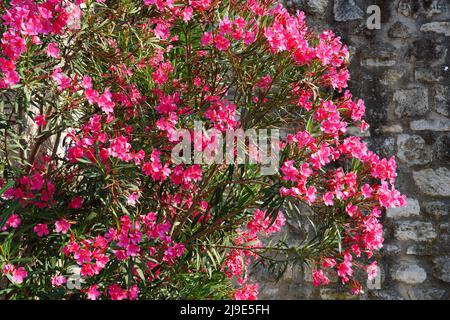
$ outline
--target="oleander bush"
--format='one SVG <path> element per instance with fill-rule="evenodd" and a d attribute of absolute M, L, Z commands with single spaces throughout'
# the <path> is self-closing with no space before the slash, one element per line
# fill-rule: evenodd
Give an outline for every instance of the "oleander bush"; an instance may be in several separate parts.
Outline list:
<path fill-rule="evenodd" d="M 396 160 L 379 158 L 357 137 L 345 133 L 351 125 L 367 131 L 364 101 L 355 101 L 347 89 L 349 56 L 347 47 L 329 30 L 320 33 L 307 27 L 303 12 L 289 13 L 273 0 L 143 0 L 48 0 L 44 1 L 14 0 L 0 3 L 1 18 L 0 83 L 0 169 L 3 173 L 0 183 L 0 296 L 9 299 L 256 299 L 259 286 L 247 276 L 250 266 L 259 263 L 266 268 L 282 270 L 291 263 L 312 265 L 314 285 L 327 285 L 333 273 L 357 295 L 362 289 L 361 282 L 376 275 L 377 254 L 383 243 L 381 217 L 384 208 L 405 205 L 405 198 L 395 188 Z M 276 129 L 283 133 L 274 150 L 281 169 L 269 174 L 261 174 L 262 163 L 255 161 L 244 164 L 235 162 L 199 163 L 173 161 L 173 149 L 181 142 L 180 129 L 194 137 L 196 121 L 221 133 L 236 129 Z M 303 203 L 313 208 L 314 234 L 293 244 L 281 236 L 269 237 L 282 229 L 286 219 Z M 204 133 L 193 142 L 192 152 L 220 149 L 216 140 Z M 356 276 L 363 269 L 365 277 Z"/>

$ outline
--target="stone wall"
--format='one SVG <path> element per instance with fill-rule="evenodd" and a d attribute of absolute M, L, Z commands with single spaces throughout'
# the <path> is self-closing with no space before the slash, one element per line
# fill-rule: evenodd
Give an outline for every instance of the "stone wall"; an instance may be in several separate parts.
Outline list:
<path fill-rule="evenodd" d="M 306 12 L 311 25 L 318 31 L 330 28 L 349 45 L 351 53 L 351 76 L 350 89 L 356 98 L 363 98 L 366 102 L 368 122 L 371 126 L 370 133 L 363 138 L 382 156 L 396 155 L 398 162 L 398 189 L 408 196 L 408 207 L 388 211 L 384 219 L 385 231 L 385 244 L 380 262 L 381 277 L 369 285 L 362 298 L 367 299 L 449 299 L 450 285 L 450 243 L 449 222 L 450 200 L 450 78 L 449 62 L 450 34 L 450 0 L 298 0 L 294 1 L 288 0 L 283 3 L 290 9 L 300 9 Z M 351 298 L 346 289 L 336 283 L 327 287 L 317 288 L 312 286 L 310 272 L 297 267 L 287 271 L 279 282 L 275 282 L 270 276 L 257 273 L 261 286 L 261 299 L 330 299 Z M 381 28 L 372 30 L 367 27 L 367 8 L 371 5 L 379 5 L 381 16 Z"/>

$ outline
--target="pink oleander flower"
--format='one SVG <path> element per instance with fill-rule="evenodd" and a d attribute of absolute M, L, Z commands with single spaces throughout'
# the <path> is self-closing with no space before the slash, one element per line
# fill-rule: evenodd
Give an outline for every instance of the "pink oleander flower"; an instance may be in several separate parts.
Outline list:
<path fill-rule="evenodd" d="M 12 281 L 17 284 L 22 284 L 24 281 L 28 274 L 26 270 L 22 267 L 18 267 L 20 268 L 17 268 L 12 271 Z"/>
<path fill-rule="evenodd" d="M 15 269 L 15 268 L 12 264 L 8 263 L 4 265 L 3 264 L 2 270 L 4 274 L 8 274 L 12 273 Z"/>
<path fill-rule="evenodd" d="M 182 12 L 182 18 L 184 22 L 187 22 L 191 20 L 193 13 L 193 8 L 189 6 L 188 6 L 184 8 Z"/>
<path fill-rule="evenodd" d="M 299 171 L 294 167 L 294 160 L 285 161 L 282 167 L 281 170 L 283 174 L 283 179 L 289 181 L 297 181 L 299 175 Z"/>
<path fill-rule="evenodd" d="M 138 298 L 139 291 L 140 291 L 137 285 L 136 284 L 132 286 L 129 290 L 129 299 L 132 300 L 137 300 Z"/>
<path fill-rule="evenodd" d="M 45 118 L 47 117 L 44 115 L 38 115 L 34 117 L 34 121 L 37 125 L 41 127 L 45 126 L 47 122 Z"/>
<path fill-rule="evenodd" d="M 48 225 L 46 224 L 37 224 L 33 229 L 33 231 L 39 236 L 37 237 L 42 237 L 49 234 Z"/>
<path fill-rule="evenodd" d="M 336 263 L 335 259 L 331 258 L 325 258 L 324 257 L 322 266 L 325 270 L 325 268 L 335 268 L 333 267 L 337 264 Z"/>
<path fill-rule="evenodd" d="M 334 203 L 333 200 L 334 196 L 332 192 L 326 192 L 323 196 L 323 200 L 325 205 L 327 206 L 331 206 L 335 204 Z"/>
<path fill-rule="evenodd" d="M 98 289 L 98 285 L 93 285 L 89 287 L 87 291 L 86 290 L 87 299 L 92 300 L 98 300 L 101 295 L 101 293 Z"/>
<path fill-rule="evenodd" d="M 78 196 L 76 197 L 74 197 L 70 202 L 68 208 L 71 209 L 80 209 L 82 207 L 83 203 L 83 198 Z"/>
<path fill-rule="evenodd" d="M 71 83 L 71 79 L 66 75 L 62 73 L 61 72 L 61 68 L 56 68 L 52 73 L 51 78 L 55 81 L 58 86 L 58 88 L 61 92 L 62 91 L 70 87 Z"/>
<path fill-rule="evenodd" d="M 128 298 L 128 294 L 126 290 L 122 289 L 119 284 L 112 284 L 108 289 L 108 293 L 112 301 L 113 300 L 123 300 Z"/>
<path fill-rule="evenodd" d="M 261 89 L 266 90 L 271 86 L 272 82 L 272 77 L 269 75 L 263 77 L 257 82 L 256 86 Z"/>
<path fill-rule="evenodd" d="M 314 286 L 318 286 L 322 284 L 325 285 L 329 284 L 329 280 L 327 276 L 325 276 L 322 270 L 314 270 L 312 276 L 313 274 L 313 284 Z"/>
<path fill-rule="evenodd" d="M 47 47 L 47 52 L 46 52 L 48 56 L 58 59 L 60 58 L 60 50 L 57 44 L 52 42 L 53 43 L 49 43 Z"/>
<path fill-rule="evenodd" d="M 58 233 L 67 234 L 67 233 L 70 228 L 70 222 L 64 219 L 58 220 L 60 221 L 55 222 L 55 232 Z"/>
<path fill-rule="evenodd" d="M 361 284 L 357 283 L 352 283 L 351 286 L 351 291 L 353 295 L 359 295 L 363 293 L 362 286 Z"/>
<path fill-rule="evenodd" d="M 8 219 L 5 224 L 5 225 L 2 229 L 2 230 L 6 230 L 8 228 L 12 228 L 16 229 L 20 226 L 21 222 L 21 220 L 20 216 L 16 214 L 12 214 Z"/>
<path fill-rule="evenodd" d="M 202 37 L 201 40 L 202 45 L 205 46 L 209 45 L 213 43 L 213 38 L 211 33 L 209 32 L 205 32 Z"/>
<path fill-rule="evenodd" d="M 55 275 L 51 278 L 51 282 L 52 286 L 57 287 L 64 285 L 67 281 L 67 280 L 64 276 L 60 275 Z"/>
<path fill-rule="evenodd" d="M 242 288 L 235 291 L 234 295 L 234 299 L 237 300 L 257 300 L 257 298 L 259 286 L 258 284 L 247 284 Z"/>
<path fill-rule="evenodd" d="M 140 196 L 141 195 L 137 192 L 134 192 L 130 194 L 127 198 L 127 204 L 131 206 L 135 206 L 138 201 L 138 200 Z"/>
<path fill-rule="evenodd" d="M 368 265 L 367 268 L 368 279 L 371 280 L 375 279 L 378 273 L 378 270 L 377 261 L 375 261 Z"/>
<path fill-rule="evenodd" d="M 229 48 L 230 44 L 230 40 L 225 37 L 221 35 L 216 35 L 214 41 L 216 48 L 221 51 L 225 51 Z"/>

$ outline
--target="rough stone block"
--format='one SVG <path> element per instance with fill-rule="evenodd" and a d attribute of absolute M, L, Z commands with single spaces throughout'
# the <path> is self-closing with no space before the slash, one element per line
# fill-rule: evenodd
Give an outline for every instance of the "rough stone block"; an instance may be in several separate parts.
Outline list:
<path fill-rule="evenodd" d="M 389 125 L 383 126 L 381 127 L 381 131 L 384 133 L 402 133 L 403 131 L 403 129 L 401 125 L 395 124 L 393 125 Z"/>
<path fill-rule="evenodd" d="M 416 264 L 410 264 L 404 262 L 394 266 L 391 270 L 391 277 L 395 280 L 405 283 L 410 284 L 415 284 L 422 283 L 426 280 L 427 276 L 426 272 L 423 268 Z"/>
<path fill-rule="evenodd" d="M 439 279 L 448 283 L 450 283 L 450 256 L 440 256 L 433 259 L 433 261 L 434 265 L 432 274 Z"/>
<path fill-rule="evenodd" d="M 445 294 L 445 290 L 437 288 L 431 288 L 415 287 L 407 290 L 407 294 L 409 299 L 418 300 L 437 300 L 441 299 L 444 295 Z"/>
<path fill-rule="evenodd" d="M 450 133 L 443 133 L 437 137 L 435 142 L 433 145 L 433 160 L 436 161 L 443 161 L 447 163 L 450 163 Z"/>
<path fill-rule="evenodd" d="M 435 88 L 434 102 L 435 106 L 435 110 L 440 114 L 446 116 L 450 116 L 450 87 L 442 85 L 436 85 Z"/>
<path fill-rule="evenodd" d="M 434 118 L 417 120 L 411 122 L 410 126 L 412 130 L 417 131 L 450 131 L 450 119 L 449 119 L 445 117 L 437 117 L 435 116 Z"/>
<path fill-rule="evenodd" d="M 431 149 L 429 145 L 427 145 L 422 137 L 417 135 L 412 135 L 402 134 L 397 137 L 397 147 L 398 149 L 397 156 L 400 161 L 409 165 L 413 165 L 426 164 L 431 161 Z"/>
<path fill-rule="evenodd" d="M 435 246 L 428 244 L 424 243 L 426 244 L 420 243 L 422 244 L 415 244 L 407 248 L 406 253 L 407 255 L 426 256 L 430 256 L 434 254 L 436 254 L 436 250 Z"/>
<path fill-rule="evenodd" d="M 428 111 L 428 90 L 425 88 L 416 88 L 412 89 L 408 89 L 398 90 L 394 92 L 393 100 L 396 104 L 395 113 L 399 118 L 407 116 L 421 116 L 425 115 Z"/>
<path fill-rule="evenodd" d="M 358 6 L 355 2 L 354 0 L 335 0 L 334 3 L 334 16 L 336 21 L 348 21 L 361 19 L 364 15 L 364 13 Z"/>
<path fill-rule="evenodd" d="M 399 21 L 397 21 L 389 28 L 388 32 L 388 36 L 392 38 L 406 38 L 410 37 L 410 34 L 408 29 L 404 24 Z"/>
<path fill-rule="evenodd" d="M 405 217 L 418 216 L 420 215 L 420 206 L 418 200 L 411 198 L 407 198 L 407 206 L 392 208 L 387 209 L 387 217 L 390 218 L 396 219 Z"/>
<path fill-rule="evenodd" d="M 439 201 L 430 201 L 424 203 L 424 208 L 426 213 L 427 213 L 437 220 L 443 219 L 444 217 L 448 216 L 448 214 L 450 210 L 450 205 L 446 203 Z"/>
<path fill-rule="evenodd" d="M 432 196 L 450 196 L 450 170 L 444 167 L 442 167 L 435 170 L 431 169 L 425 169 L 418 171 L 413 172 L 413 178 L 416 184 L 421 191 L 426 194 Z"/>
<path fill-rule="evenodd" d="M 400 247 L 394 244 L 385 244 L 382 249 L 382 252 L 386 255 L 394 255 L 400 253 L 401 251 Z"/>
<path fill-rule="evenodd" d="M 432 223 L 428 222 L 414 221 L 404 221 L 396 223 L 395 236 L 398 240 L 402 240 L 407 241 L 405 240 L 422 241 L 430 241 L 436 239 L 437 235 L 434 227 Z"/>
<path fill-rule="evenodd" d="M 436 33 L 443 34 L 446 36 L 450 36 L 450 22 L 446 21 L 442 21 L 444 22 L 432 22 L 424 24 L 421 26 L 420 31 L 425 32 L 432 32 Z"/>
<path fill-rule="evenodd" d="M 324 13 L 329 3 L 329 0 L 305 0 L 305 9 L 307 12 L 316 13 Z"/>
<path fill-rule="evenodd" d="M 429 66 L 425 67 L 420 67 L 416 69 L 414 73 L 415 77 L 416 80 L 421 82 L 428 83 L 432 83 L 439 82 L 444 80 L 444 76 L 441 69 L 433 68 Z"/>

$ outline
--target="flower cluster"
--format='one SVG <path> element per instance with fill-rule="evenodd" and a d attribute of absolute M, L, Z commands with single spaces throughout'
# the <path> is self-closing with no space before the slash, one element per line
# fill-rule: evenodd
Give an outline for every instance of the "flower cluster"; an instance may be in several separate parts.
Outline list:
<path fill-rule="evenodd" d="M 8 29 L 2 34 L 1 41 L 1 53 L 3 57 L 0 57 L 0 88 L 7 88 L 19 83 L 20 77 L 17 71 L 17 64 L 19 59 L 28 49 L 28 43 L 38 46 L 44 45 L 44 39 L 48 38 L 53 35 L 62 35 L 66 32 L 70 32 L 79 28 L 79 21 L 81 17 L 80 0 L 75 3 L 64 1 L 48 0 L 41 3 L 30 0 L 12 1 L 12 5 L 2 17 L 3 23 Z M 55 43 L 48 43 L 46 53 L 53 58 L 59 58 L 59 49 Z"/>

